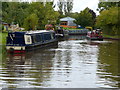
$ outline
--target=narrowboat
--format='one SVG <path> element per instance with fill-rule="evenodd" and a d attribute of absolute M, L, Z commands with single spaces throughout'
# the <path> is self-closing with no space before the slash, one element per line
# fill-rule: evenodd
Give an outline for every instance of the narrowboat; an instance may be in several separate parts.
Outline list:
<path fill-rule="evenodd" d="M 68 31 L 70 32 L 67 34 L 72 35 L 87 35 L 88 29 L 69 29 Z"/>
<path fill-rule="evenodd" d="M 88 40 L 98 40 L 103 41 L 102 31 L 99 29 L 95 30 L 93 30 L 88 32 L 86 37 L 87 37 Z"/>
<path fill-rule="evenodd" d="M 38 47 L 38 48 L 41 47 L 46 46 L 53 43 L 57 42 L 56 35 L 55 37 L 55 32 L 52 30 L 47 31 L 49 30 L 35 30 L 37 31 L 33 31 L 19 32 L 9 32 L 8 35 L 6 43 L 6 47 L 7 51 L 11 53 L 11 52 L 14 53 L 19 53 L 34 49 Z"/>

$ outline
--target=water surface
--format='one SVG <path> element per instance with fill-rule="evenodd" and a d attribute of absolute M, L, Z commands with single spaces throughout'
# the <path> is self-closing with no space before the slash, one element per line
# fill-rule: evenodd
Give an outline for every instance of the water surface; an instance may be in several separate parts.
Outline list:
<path fill-rule="evenodd" d="M 3 88 L 119 88 L 118 83 L 119 79 L 118 74 L 118 45 L 117 41 L 106 41 L 108 40 L 100 41 L 87 41 L 84 36 L 72 36 L 68 38 L 69 39 L 59 41 L 57 45 L 53 47 L 45 48 L 28 52 L 24 54 L 14 54 L 12 55 L 8 54 L 4 54 L 5 50 L 3 48 L 2 61 L 1 59 L 2 62 L 0 66 L 0 87 Z"/>

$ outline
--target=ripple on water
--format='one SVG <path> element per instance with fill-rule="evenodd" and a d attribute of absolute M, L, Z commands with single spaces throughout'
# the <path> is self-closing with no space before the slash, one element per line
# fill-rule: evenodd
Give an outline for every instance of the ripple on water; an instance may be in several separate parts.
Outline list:
<path fill-rule="evenodd" d="M 12 60 L 8 55 L 5 64 L 4 65 L 0 70 L 0 84 L 4 85 L 1 87 L 6 87 L 29 88 L 56 88 L 86 88 L 96 88 L 101 87 L 108 88 L 117 87 L 117 80 L 112 79 L 114 78 L 118 78 L 118 76 L 117 75 L 113 75 L 113 72 L 108 72 L 106 68 L 103 67 L 108 67 L 112 66 L 108 63 L 104 62 L 104 59 L 99 60 L 101 53 L 100 54 L 100 49 L 108 43 L 114 44 L 110 41 L 97 41 L 77 40 L 67 40 L 65 41 L 58 42 L 58 46 L 55 48 L 53 48 L 42 50 L 41 49 L 37 51 L 31 52 L 25 54 L 24 58 L 18 57 L 17 56 L 12 58 Z M 106 55 L 107 53 L 102 52 Z"/>

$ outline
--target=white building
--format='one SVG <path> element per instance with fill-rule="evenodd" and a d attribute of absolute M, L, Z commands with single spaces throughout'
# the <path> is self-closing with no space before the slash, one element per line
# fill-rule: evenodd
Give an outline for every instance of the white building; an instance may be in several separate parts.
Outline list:
<path fill-rule="evenodd" d="M 67 27 L 76 28 L 78 26 L 74 23 L 75 19 L 70 17 L 64 17 L 66 18 L 61 18 L 60 21 L 60 26 L 63 27 Z"/>

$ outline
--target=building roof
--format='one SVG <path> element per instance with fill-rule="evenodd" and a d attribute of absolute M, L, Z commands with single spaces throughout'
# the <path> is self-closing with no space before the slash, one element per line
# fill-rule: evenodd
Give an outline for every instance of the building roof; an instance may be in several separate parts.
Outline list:
<path fill-rule="evenodd" d="M 69 17 L 64 17 L 66 18 L 61 18 L 60 21 L 74 21 L 76 19 Z"/>

